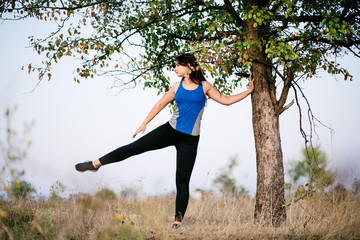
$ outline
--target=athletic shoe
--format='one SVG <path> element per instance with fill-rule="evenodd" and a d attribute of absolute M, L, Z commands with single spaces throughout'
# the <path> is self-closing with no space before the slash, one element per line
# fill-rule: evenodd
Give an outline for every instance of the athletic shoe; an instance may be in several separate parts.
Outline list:
<path fill-rule="evenodd" d="M 180 228 L 181 224 L 177 223 L 173 223 L 172 227 L 173 229 L 177 229 Z"/>
<path fill-rule="evenodd" d="M 94 167 L 93 163 L 91 162 L 93 161 L 87 161 L 85 162 L 76 164 L 75 167 L 77 171 L 82 172 L 89 170 L 90 171 L 96 172 L 99 168 L 98 166 L 98 168 Z"/>

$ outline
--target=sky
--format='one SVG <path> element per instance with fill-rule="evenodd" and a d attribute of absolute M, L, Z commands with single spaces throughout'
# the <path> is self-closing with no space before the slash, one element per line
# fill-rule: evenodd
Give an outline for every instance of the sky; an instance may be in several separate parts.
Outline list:
<path fill-rule="evenodd" d="M 156 90 L 144 89 L 140 84 L 137 88 L 123 91 L 111 90 L 113 80 L 100 77 L 83 80 L 78 84 L 73 81 L 74 68 L 78 62 L 68 57 L 53 67 L 52 80 L 38 83 L 36 74 L 30 74 L 20 69 L 28 64 L 42 61 L 41 57 L 29 47 L 28 36 L 45 37 L 55 26 L 46 26 L 30 21 L 14 21 L 0 24 L 0 80 L 0 138 L 4 142 L 5 120 L 5 109 L 17 107 L 13 117 L 12 127 L 20 133 L 25 123 L 34 122 L 29 138 L 32 143 L 27 156 L 18 167 L 25 170 L 25 179 L 34 185 L 38 194 L 48 196 L 52 187 L 56 186 L 58 181 L 65 186 L 64 194 L 93 193 L 105 187 L 117 193 L 124 189 L 134 189 L 143 195 L 167 194 L 175 190 L 175 148 L 168 148 L 142 154 L 118 163 L 105 166 L 95 173 L 90 172 L 80 173 L 73 168 L 76 163 L 96 159 L 117 148 L 133 141 L 132 135 L 142 122 L 152 107 L 160 98 Z M 326 153 L 332 167 L 339 172 L 339 181 L 350 186 L 354 178 L 359 178 L 360 168 L 360 106 L 360 81 L 360 60 L 350 55 L 338 60 L 353 74 L 353 81 L 344 81 L 341 76 L 331 76 L 323 73 L 318 76 L 300 83 L 310 102 L 314 115 L 325 124 L 333 129 L 333 133 L 327 128 L 319 125 L 317 129 L 318 138 L 313 139 Z M 251 103 L 249 97 L 238 103 L 230 106 L 223 106 L 209 99 L 203 117 L 198 154 L 190 184 L 191 191 L 198 189 L 215 189 L 213 181 L 227 165 L 232 157 L 237 157 L 238 163 L 231 176 L 236 179 L 236 183 L 246 188 L 252 196 L 256 192 L 256 166 L 254 141 L 251 116 Z M 280 127 L 285 173 L 291 161 L 300 160 L 304 141 L 300 133 L 298 111 L 295 104 L 280 116 Z M 148 125 L 147 132 L 168 121 L 171 116 L 170 109 L 166 108 Z M 180 80 L 173 72 L 168 72 L 172 83 Z M 234 92 L 235 94 L 247 89 L 238 88 Z M 288 102 L 295 98 L 291 92 Z"/>

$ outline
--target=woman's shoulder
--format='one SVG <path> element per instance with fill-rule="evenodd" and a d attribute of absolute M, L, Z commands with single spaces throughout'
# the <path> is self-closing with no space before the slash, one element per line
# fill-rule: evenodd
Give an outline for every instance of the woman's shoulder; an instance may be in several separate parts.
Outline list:
<path fill-rule="evenodd" d="M 175 94 L 180 84 L 180 81 L 177 82 L 175 82 L 172 86 L 170 90 L 174 92 Z"/>
<path fill-rule="evenodd" d="M 207 81 L 203 81 L 200 83 L 204 86 L 207 86 L 212 85 Z"/>
<path fill-rule="evenodd" d="M 178 81 L 174 83 L 173 86 L 174 88 L 174 86 L 178 87 L 179 86 L 181 81 Z"/>
<path fill-rule="evenodd" d="M 205 92 L 206 92 L 210 89 L 213 88 L 213 85 L 207 81 L 202 81 L 202 85 L 203 87 Z"/>
<path fill-rule="evenodd" d="M 173 88 L 177 89 L 180 85 L 181 81 L 177 81 L 179 82 L 175 82 L 172 86 L 172 88 Z"/>

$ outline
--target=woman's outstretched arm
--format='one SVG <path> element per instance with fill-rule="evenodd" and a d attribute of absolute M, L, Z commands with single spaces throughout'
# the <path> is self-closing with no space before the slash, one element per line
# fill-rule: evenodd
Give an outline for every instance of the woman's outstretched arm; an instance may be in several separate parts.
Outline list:
<path fill-rule="evenodd" d="M 208 82 L 204 82 L 205 91 L 207 96 L 223 105 L 230 105 L 240 101 L 245 98 L 253 92 L 254 88 L 254 81 L 252 77 L 252 75 L 250 75 L 249 80 L 249 86 L 248 90 L 238 94 L 228 96 L 224 95 L 218 91 L 215 87 Z"/>
<path fill-rule="evenodd" d="M 161 111 L 164 107 L 175 99 L 175 95 L 177 88 L 179 85 L 179 83 L 175 83 L 167 93 L 158 101 L 150 111 L 149 113 L 143 122 L 133 135 L 133 138 L 140 132 L 144 133 L 146 129 L 147 124 Z"/>

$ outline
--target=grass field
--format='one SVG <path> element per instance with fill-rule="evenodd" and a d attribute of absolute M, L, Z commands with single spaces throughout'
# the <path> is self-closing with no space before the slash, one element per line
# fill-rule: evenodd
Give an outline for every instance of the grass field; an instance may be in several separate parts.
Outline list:
<path fill-rule="evenodd" d="M 175 195 L 130 199 L 123 199 L 110 194 L 84 195 L 76 195 L 66 199 L 55 197 L 42 201 L 37 201 L 29 199 L 21 199 L 14 201 L 2 201 L 0 205 L 0 239 L 27 239 L 62 239 L 66 240 L 75 239 L 89 240 L 94 239 L 144 239 L 153 240 L 162 239 L 166 240 L 175 239 L 330 239 L 360 239 L 360 196 L 349 193 L 334 195 L 327 195 L 323 193 L 315 193 L 313 197 L 308 200 L 302 199 L 287 206 L 287 224 L 281 228 L 261 227 L 253 224 L 254 199 L 249 197 L 221 196 L 208 193 L 202 195 L 201 199 L 190 199 L 188 210 L 182 225 L 180 229 L 172 229 L 171 224 L 173 220 L 174 204 Z M 288 198 L 286 202 L 290 203 L 294 199 Z"/>

